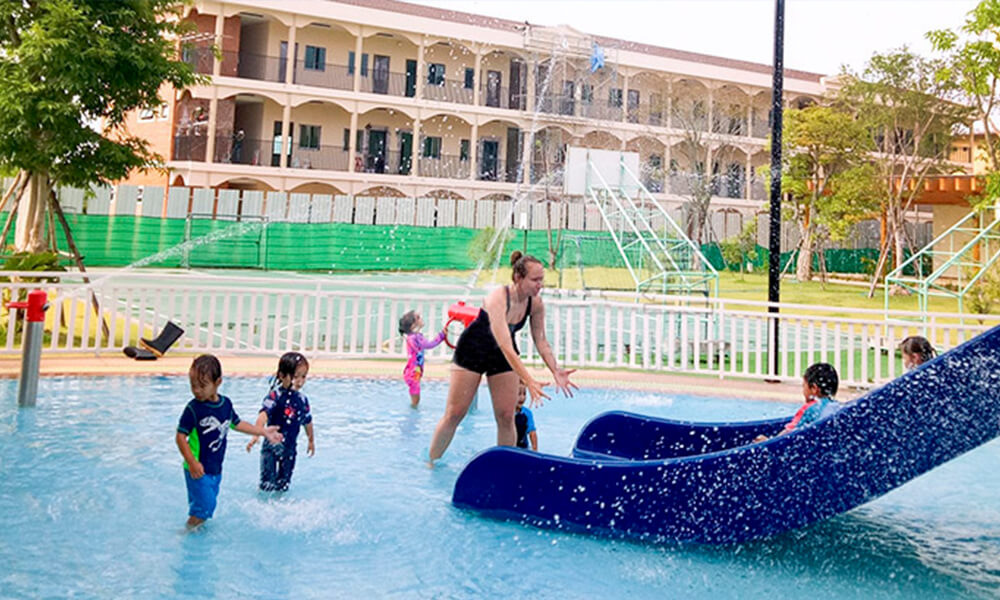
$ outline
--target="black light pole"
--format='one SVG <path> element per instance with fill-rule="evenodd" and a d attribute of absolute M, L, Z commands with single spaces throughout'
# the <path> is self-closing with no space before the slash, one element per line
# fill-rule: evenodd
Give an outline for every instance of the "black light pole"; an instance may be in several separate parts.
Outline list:
<path fill-rule="evenodd" d="M 778 345 L 779 336 L 778 303 L 780 299 L 781 216 L 781 196 L 783 93 L 783 50 L 784 0 L 775 0 L 774 51 L 774 66 L 772 87 L 771 126 L 771 139 L 769 253 L 768 291 L 769 313 L 774 313 L 771 322 L 771 335 L 769 349 L 771 375 L 777 376 L 779 372 Z"/>

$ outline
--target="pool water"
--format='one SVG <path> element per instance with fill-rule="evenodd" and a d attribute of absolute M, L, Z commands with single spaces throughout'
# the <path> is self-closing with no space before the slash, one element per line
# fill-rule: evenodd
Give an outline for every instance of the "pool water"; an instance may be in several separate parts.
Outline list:
<path fill-rule="evenodd" d="M 465 462 L 496 439 L 486 388 L 481 390 L 480 410 L 466 418 L 442 463 L 432 470 L 423 465 L 431 433 L 443 410 L 446 384 L 426 382 L 420 409 L 411 410 L 403 381 L 313 378 L 305 386 L 315 417 L 317 456 L 306 457 L 303 438 L 290 492 L 276 497 L 256 491 L 259 454 L 244 451 L 248 436 L 231 432 L 218 508 L 201 532 L 185 533 L 186 493 L 174 434 L 177 420 L 190 395 L 186 378 L 172 377 L 43 378 L 36 409 L 16 408 L 16 381 L 0 381 L 0 598 L 337 598 L 748 598 L 985 598 L 1000 595 L 1000 445 L 989 443 L 861 508 L 812 527 L 751 544 L 725 547 L 650 545 L 571 534 L 481 518 L 450 506 L 453 484 Z M 713 421 L 755 419 L 793 413 L 795 405 L 588 388 L 572 399 L 556 398 L 534 412 L 542 451 L 566 455 L 584 422 L 604 410 L 621 409 L 674 418 Z M 241 418 L 253 419 L 267 385 L 263 378 L 226 378 L 221 391 L 232 398 Z"/>

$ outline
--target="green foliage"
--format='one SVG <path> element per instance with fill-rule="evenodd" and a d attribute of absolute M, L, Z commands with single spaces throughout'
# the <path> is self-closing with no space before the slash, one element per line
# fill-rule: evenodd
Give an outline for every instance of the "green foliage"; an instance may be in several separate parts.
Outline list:
<path fill-rule="evenodd" d="M 0 273 L 35 271 L 40 272 L 61 272 L 66 270 L 60 264 L 60 256 L 54 252 L 32 253 L 22 252 L 9 255 L 4 258 Z M 40 283 L 44 282 L 57 283 L 59 277 L 47 276 L 40 277 L 0 275 L 0 282 L 10 282 L 16 279 L 18 283 Z M 8 322 L 6 316 L 9 311 L 6 307 L 10 301 L 26 301 L 28 290 L 20 287 L 17 298 L 13 297 L 12 288 L 6 286 L 2 292 L 4 323 Z M 19 320 L 16 326 L 16 331 L 20 331 L 22 325 Z"/>
<path fill-rule="evenodd" d="M 190 67 L 178 59 L 174 41 L 189 27 L 179 18 L 183 2 L 176 0 L 138 0 L 127 2 L 96 0 L 46 0 L 37 2 L 0 2 L 0 86 L 0 170 L 46 174 L 57 184 L 81 187 L 120 179 L 136 168 L 156 166 L 163 161 L 151 151 L 146 141 L 131 135 L 123 127 L 126 115 L 137 109 L 162 105 L 159 92 L 163 83 L 181 89 L 200 80 Z"/>
<path fill-rule="evenodd" d="M 936 76 L 941 81 L 953 82 L 957 87 L 957 100 L 972 107 L 974 118 L 985 125 L 983 129 L 985 145 L 982 149 L 989 162 L 989 170 L 994 171 L 1000 169 L 1000 142 L 988 119 L 1000 103 L 1000 0 L 983 0 L 967 15 L 966 22 L 957 30 L 937 30 L 929 32 L 926 36 L 931 43 L 933 49 L 943 55 L 943 62 Z"/>
<path fill-rule="evenodd" d="M 965 296 L 964 300 L 969 310 L 975 314 L 991 314 L 993 308 L 1000 300 L 1000 265 L 994 263 L 968 291 Z M 967 271 L 967 275 L 971 277 L 976 275 L 975 271 Z"/>
<path fill-rule="evenodd" d="M 742 279 L 747 263 L 757 260 L 757 219 L 750 219 L 745 222 L 741 231 L 737 235 L 720 242 L 719 245 L 722 256 L 727 268 L 733 271 L 739 271 Z"/>
<path fill-rule="evenodd" d="M 492 226 L 486 226 L 478 231 L 476 235 L 469 243 L 467 254 L 474 262 L 488 265 L 495 264 L 500 260 L 507 244 L 513 240 L 515 234 L 512 230 L 506 229 L 498 233 Z"/>

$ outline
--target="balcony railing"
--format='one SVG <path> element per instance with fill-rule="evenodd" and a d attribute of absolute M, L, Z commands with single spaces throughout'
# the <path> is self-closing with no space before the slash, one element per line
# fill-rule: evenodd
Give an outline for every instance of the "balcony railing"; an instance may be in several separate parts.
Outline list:
<path fill-rule="evenodd" d="M 353 74 L 349 73 L 347 66 L 329 63 L 307 67 L 305 61 L 297 60 L 295 68 L 293 83 L 311 86 L 343 90 L 353 90 Z"/>
<path fill-rule="evenodd" d="M 420 176 L 427 177 L 457 179 L 468 179 L 470 175 L 470 161 L 466 159 L 460 159 L 459 156 L 442 154 L 438 157 L 419 157 L 419 172 Z"/>
<path fill-rule="evenodd" d="M 369 71 L 368 74 L 361 78 L 360 89 L 362 92 L 395 96 L 406 97 L 411 97 L 415 96 L 415 81 L 407 86 L 407 75 L 404 73 L 392 73 L 378 74 L 374 71 Z"/>
<path fill-rule="evenodd" d="M 193 68 L 196 73 L 212 75 L 213 71 L 214 61 L 215 56 L 211 47 L 198 46 L 187 47 L 182 49 L 182 60 Z"/>
<path fill-rule="evenodd" d="M 348 171 L 349 151 L 337 146 L 320 146 L 316 148 L 303 148 L 297 146 L 293 148 L 291 156 L 288 162 L 288 167 L 295 168 L 340 171 Z"/>
<path fill-rule="evenodd" d="M 176 161 L 191 161 L 204 162 L 206 153 L 207 143 L 207 137 L 199 135 L 177 135 L 174 140 L 172 159 Z"/>
<path fill-rule="evenodd" d="M 612 106 L 603 102 L 595 103 L 587 103 L 581 102 L 580 107 L 579 116 L 592 119 L 614 121 L 618 122 L 622 120 L 622 108 L 618 106 Z"/>
<path fill-rule="evenodd" d="M 225 164 L 238 164 L 256 166 L 278 166 L 280 158 L 280 146 L 276 146 L 272 140 L 265 140 L 219 136 L 216 140 L 216 145 L 214 155 L 216 163 Z"/>
<path fill-rule="evenodd" d="M 287 65 L 287 62 L 279 57 L 255 54 L 241 51 L 238 55 L 237 77 L 243 78 L 275 82 L 284 82 Z"/>
<path fill-rule="evenodd" d="M 437 84 L 425 83 L 423 90 L 424 99 L 446 102 L 469 104 L 473 104 L 474 96 L 474 90 L 464 86 L 464 82 L 452 81 L 445 80 L 439 85 Z"/>

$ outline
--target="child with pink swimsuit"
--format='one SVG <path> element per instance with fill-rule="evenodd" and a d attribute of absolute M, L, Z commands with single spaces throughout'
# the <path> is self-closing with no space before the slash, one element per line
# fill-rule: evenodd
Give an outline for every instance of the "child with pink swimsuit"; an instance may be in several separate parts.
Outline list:
<path fill-rule="evenodd" d="M 408 386 L 411 399 L 411 407 L 416 408 L 420 400 L 420 381 L 422 377 L 424 366 L 424 352 L 437 346 L 446 338 L 444 329 L 433 340 L 428 340 L 419 332 L 424 324 L 421 315 L 415 311 L 409 311 L 402 316 L 399 321 L 399 334 L 406 336 L 406 345 L 408 360 L 403 371 L 404 380 Z"/>

